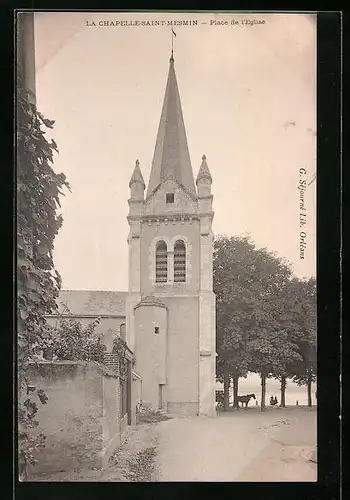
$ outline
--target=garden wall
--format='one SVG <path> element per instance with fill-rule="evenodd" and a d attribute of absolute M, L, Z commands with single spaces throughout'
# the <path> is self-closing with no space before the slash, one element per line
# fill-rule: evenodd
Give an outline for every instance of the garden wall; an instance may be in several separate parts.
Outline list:
<path fill-rule="evenodd" d="M 92 362 L 48 361 L 42 361 L 30 367 L 30 380 L 36 387 L 44 390 L 48 396 L 48 400 L 46 404 L 37 403 L 39 408 L 38 417 L 40 423 L 39 430 L 47 436 L 45 449 L 40 451 L 39 462 L 31 471 L 35 474 L 64 471 L 87 467 L 103 468 L 107 463 L 109 458 L 121 441 L 121 429 L 119 413 L 119 376 L 105 366 Z"/>

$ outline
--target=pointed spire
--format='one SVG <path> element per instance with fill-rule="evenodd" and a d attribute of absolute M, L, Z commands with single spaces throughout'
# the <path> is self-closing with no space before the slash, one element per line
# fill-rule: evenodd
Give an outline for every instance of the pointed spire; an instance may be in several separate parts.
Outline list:
<path fill-rule="evenodd" d="M 136 160 L 135 165 L 135 167 L 129 183 L 129 186 L 130 188 L 132 184 L 136 182 L 140 182 L 143 186 L 145 189 L 145 183 L 142 174 L 139 164 L 139 160 Z"/>
<path fill-rule="evenodd" d="M 204 154 L 202 157 L 202 162 L 197 176 L 196 183 L 198 185 L 199 180 L 203 178 L 205 178 L 212 182 L 212 177 L 209 169 L 207 164 L 206 157 Z"/>
<path fill-rule="evenodd" d="M 196 193 L 192 168 L 189 154 L 180 98 L 174 66 L 173 52 L 169 61 L 169 71 L 165 94 L 155 148 L 147 194 L 148 197 L 166 177 L 170 174 L 191 193 L 196 197 Z"/>

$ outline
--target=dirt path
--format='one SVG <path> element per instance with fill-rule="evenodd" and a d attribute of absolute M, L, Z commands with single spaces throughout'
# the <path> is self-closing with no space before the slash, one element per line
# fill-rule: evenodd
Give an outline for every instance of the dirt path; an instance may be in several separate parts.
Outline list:
<path fill-rule="evenodd" d="M 118 482 L 148 482 L 156 480 L 154 467 L 155 461 L 158 436 L 157 430 L 154 424 L 145 424 L 133 428 L 129 428 L 127 434 L 125 441 L 110 460 L 108 468 L 104 470 L 99 481 Z"/>
<path fill-rule="evenodd" d="M 263 413 L 255 407 L 227 413 L 221 413 L 215 418 L 193 417 L 176 417 L 158 422 L 147 421 L 132 428 L 128 428 L 125 441 L 112 458 L 106 470 L 78 470 L 70 472 L 38 477 L 35 481 L 136 482 L 190 481 L 240 481 L 253 482 L 296 481 L 317 481 L 317 465 L 311 461 L 316 442 L 316 409 L 301 408 L 269 408 Z"/>
<path fill-rule="evenodd" d="M 222 414 L 213 419 L 197 417 L 191 418 L 177 418 L 157 424 L 159 430 L 157 453 L 158 481 L 316 481 L 316 466 L 308 461 L 312 447 L 316 442 L 316 432 L 311 432 L 316 426 L 316 412 L 300 409 L 276 409 L 263 413 L 253 408 L 228 414 Z"/>
<path fill-rule="evenodd" d="M 152 482 L 157 480 L 156 457 L 156 450 L 158 443 L 158 437 L 157 424 L 153 423 L 144 423 L 135 427 L 128 427 L 125 438 L 122 444 L 111 458 L 109 462 L 108 467 L 102 470 L 87 468 L 70 471 L 66 471 L 50 474 L 44 474 L 33 476 L 30 481 L 71 482 Z"/>
<path fill-rule="evenodd" d="M 237 478 L 236 481 L 259 482 L 273 482 L 277 481 L 282 482 L 312 482 L 317 481 L 317 453 L 316 448 L 317 438 L 316 413 L 306 409 L 301 416 L 299 412 L 295 412 L 290 419 L 290 425 L 283 428 L 274 436 L 270 436 L 270 442 L 263 450 L 242 472 Z"/>

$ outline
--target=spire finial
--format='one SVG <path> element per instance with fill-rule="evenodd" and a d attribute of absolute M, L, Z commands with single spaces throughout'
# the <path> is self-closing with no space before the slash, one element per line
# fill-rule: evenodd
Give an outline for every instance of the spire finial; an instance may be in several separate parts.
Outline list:
<path fill-rule="evenodd" d="M 207 155 L 203 154 L 202 159 L 203 161 L 206 160 L 206 156 Z"/>
<path fill-rule="evenodd" d="M 139 166 L 140 163 L 138 159 L 136 159 L 135 166 Z"/>
<path fill-rule="evenodd" d="M 171 62 L 169 63 L 173 63 L 174 61 L 174 49 L 173 51 L 174 45 L 173 46 L 174 39 L 174 35 L 176 38 L 176 34 L 172 27 L 171 40 L 171 56 L 169 61 Z"/>

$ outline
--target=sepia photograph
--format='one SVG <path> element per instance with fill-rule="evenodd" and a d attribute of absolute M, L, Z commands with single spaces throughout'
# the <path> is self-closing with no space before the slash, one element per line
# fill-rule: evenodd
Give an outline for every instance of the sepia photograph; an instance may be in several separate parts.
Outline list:
<path fill-rule="evenodd" d="M 17 291 L 18 479 L 23 482 L 317 482 L 317 310 L 316 277 L 317 15 L 312 13 L 176 12 L 163 11 L 141 12 L 18 11 L 16 20 L 17 200 Z"/>

